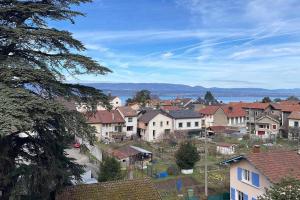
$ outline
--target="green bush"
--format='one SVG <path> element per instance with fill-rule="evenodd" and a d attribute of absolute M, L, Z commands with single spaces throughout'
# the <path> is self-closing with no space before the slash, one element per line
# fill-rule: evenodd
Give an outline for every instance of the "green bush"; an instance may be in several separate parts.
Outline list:
<path fill-rule="evenodd" d="M 101 162 L 100 166 L 100 170 L 98 180 L 99 182 L 103 182 L 117 180 L 122 179 L 121 164 L 115 158 L 111 157 L 107 157 Z"/>
<path fill-rule="evenodd" d="M 198 155 L 197 149 L 193 144 L 189 142 L 184 142 L 186 143 L 182 143 L 175 155 L 176 161 L 176 163 L 180 169 L 192 169 L 194 166 L 196 162 L 200 160 L 199 153 Z"/>

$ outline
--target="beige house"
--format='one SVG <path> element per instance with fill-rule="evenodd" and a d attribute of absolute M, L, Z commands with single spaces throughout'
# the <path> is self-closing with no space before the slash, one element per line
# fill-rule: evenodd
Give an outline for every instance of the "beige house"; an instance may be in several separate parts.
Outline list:
<path fill-rule="evenodd" d="M 119 138 L 125 136 L 125 134 L 123 130 L 123 128 L 125 125 L 125 121 L 118 110 L 113 110 L 109 111 L 105 110 L 100 110 L 96 111 L 96 113 L 86 113 L 87 123 L 95 127 L 96 129 L 96 135 L 98 139 L 110 138 Z"/>
<path fill-rule="evenodd" d="M 217 153 L 224 155 L 233 155 L 235 153 L 235 149 L 237 145 L 236 144 L 222 143 L 217 143 L 216 146 Z"/>
<path fill-rule="evenodd" d="M 277 116 L 271 115 L 264 115 L 257 119 L 257 120 L 255 123 L 255 132 L 256 136 L 258 136 L 264 139 L 266 138 L 270 138 L 275 137 L 278 135 L 280 126 L 280 122 Z"/>
<path fill-rule="evenodd" d="M 149 110 L 139 116 L 138 121 L 138 136 L 139 136 L 144 140 L 149 142 L 158 141 L 162 139 L 165 134 L 170 134 L 172 130 L 173 125 L 171 116 L 170 116 L 166 113 L 160 110 Z"/>
<path fill-rule="evenodd" d="M 256 147 L 256 150 L 252 153 L 246 156 L 238 156 L 227 160 L 222 163 L 230 166 L 230 192 L 231 200 L 257 200 L 259 196 L 263 195 L 265 193 L 265 189 L 270 187 L 274 183 L 278 183 L 283 178 L 289 176 L 300 180 L 300 155 L 295 151 L 287 151 L 265 152 L 259 152 L 259 147 Z"/>
<path fill-rule="evenodd" d="M 207 128 L 211 126 L 227 126 L 228 123 L 226 114 L 225 113 L 221 106 L 207 106 L 206 108 L 202 109 L 199 111 L 202 115 L 204 120 L 203 127 L 205 127 Z"/>

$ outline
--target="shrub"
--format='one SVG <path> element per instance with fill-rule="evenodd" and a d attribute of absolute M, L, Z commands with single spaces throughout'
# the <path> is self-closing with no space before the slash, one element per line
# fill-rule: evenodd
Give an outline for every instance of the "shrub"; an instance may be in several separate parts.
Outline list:
<path fill-rule="evenodd" d="M 193 144 L 189 142 L 184 142 L 186 143 L 182 143 L 175 155 L 176 161 L 176 163 L 180 169 L 192 169 L 194 166 L 196 162 L 200 160 L 199 153 L 198 155 L 197 149 Z"/>
<path fill-rule="evenodd" d="M 109 181 L 118 180 L 122 178 L 121 166 L 120 164 L 115 158 L 111 157 L 107 157 L 101 162 L 100 166 L 100 170 L 98 180 L 100 182 L 104 182 Z"/>

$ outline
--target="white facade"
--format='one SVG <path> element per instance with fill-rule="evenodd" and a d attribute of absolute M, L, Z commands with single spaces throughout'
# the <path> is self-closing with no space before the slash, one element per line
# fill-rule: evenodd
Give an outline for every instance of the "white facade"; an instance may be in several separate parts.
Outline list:
<path fill-rule="evenodd" d="M 235 145 L 227 146 L 221 146 L 217 145 L 217 152 L 223 155 L 233 155 L 235 152 Z"/>
<path fill-rule="evenodd" d="M 228 126 L 232 126 L 245 127 L 246 125 L 246 117 L 228 117 Z"/>
<path fill-rule="evenodd" d="M 212 115 L 204 115 L 205 127 L 209 127 L 214 125 L 214 116 Z"/>
<path fill-rule="evenodd" d="M 288 120 L 289 124 L 289 127 L 300 127 L 300 120 L 298 119 L 290 119 Z"/>
<path fill-rule="evenodd" d="M 202 118 L 191 118 L 189 119 L 173 119 L 173 129 L 176 130 L 186 130 L 201 129 Z"/>
<path fill-rule="evenodd" d="M 137 131 L 137 116 L 133 117 L 124 117 L 125 121 L 125 127 L 123 129 L 124 132 L 126 132 L 126 136 L 129 137 L 135 135 L 136 135 Z"/>
<path fill-rule="evenodd" d="M 169 117 L 159 113 L 160 114 L 158 114 L 146 124 L 144 124 L 140 126 L 141 130 L 140 134 L 142 139 L 149 142 L 156 141 L 158 141 L 163 138 L 163 137 L 165 133 L 167 134 L 174 130 L 172 130 L 173 125 L 172 122 L 172 118 Z"/>

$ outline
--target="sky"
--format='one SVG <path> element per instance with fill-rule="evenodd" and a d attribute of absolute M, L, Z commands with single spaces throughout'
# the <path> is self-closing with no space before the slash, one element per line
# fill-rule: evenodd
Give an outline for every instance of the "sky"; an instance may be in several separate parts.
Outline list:
<path fill-rule="evenodd" d="M 73 33 L 75 38 L 82 40 L 88 50 L 84 53 L 114 71 L 104 76 L 84 75 L 76 77 L 67 76 L 67 81 L 80 83 L 89 82 L 175 83 L 193 86 L 197 85 L 207 87 L 257 87 L 273 89 L 278 88 L 300 88 L 300 0 L 94 0 L 94 2 L 82 5 L 76 9 L 85 13 L 86 17 L 76 17 L 76 24 L 61 23 L 53 24 L 59 28 L 68 30 Z"/>

